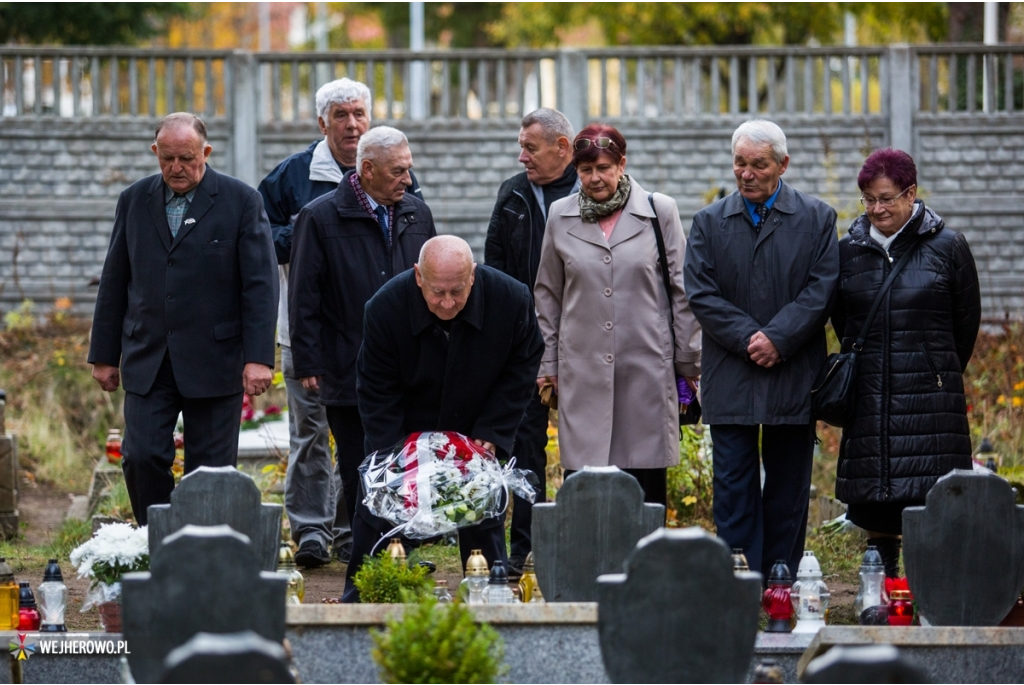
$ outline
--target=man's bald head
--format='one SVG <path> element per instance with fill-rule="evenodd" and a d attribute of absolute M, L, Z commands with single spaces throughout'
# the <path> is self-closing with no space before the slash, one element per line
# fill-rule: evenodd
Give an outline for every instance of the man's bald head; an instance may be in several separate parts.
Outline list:
<path fill-rule="evenodd" d="M 435 237 L 427 241 L 421 249 L 417 263 L 414 267 L 417 284 L 421 290 L 429 310 L 441 320 L 452 320 L 464 307 L 468 300 L 475 277 L 475 265 L 471 248 L 466 241 L 456 236 L 445 235 Z"/>

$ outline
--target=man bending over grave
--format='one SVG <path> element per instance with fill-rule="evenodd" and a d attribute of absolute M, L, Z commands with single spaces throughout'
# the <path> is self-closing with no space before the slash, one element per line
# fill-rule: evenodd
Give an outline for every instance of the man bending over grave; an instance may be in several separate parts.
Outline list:
<path fill-rule="evenodd" d="M 475 264 L 469 245 L 459 237 L 447 235 L 429 239 L 422 248 L 416 265 L 383 286 L 365 307 L 363 343 L 358 354 L 356 394 L 365 432 L 365 454 L 392 447 L 412 432 L 442 430 L 461 432 L 502 459 L 507 459 L 517 430 L 534 390 L 543 347 L 528 287 L 495 269 Z M 359 601 L 352 581 L 364 558 L 393 525 L 371 514 L 359 495 L 353 526 L 353 555 L 347 573 L 343 602 Z M 458 530 L 463 567 L 472 549 L 481 549 L 489 564 L 499 559 L 505 564 L 504 515 Z"/>

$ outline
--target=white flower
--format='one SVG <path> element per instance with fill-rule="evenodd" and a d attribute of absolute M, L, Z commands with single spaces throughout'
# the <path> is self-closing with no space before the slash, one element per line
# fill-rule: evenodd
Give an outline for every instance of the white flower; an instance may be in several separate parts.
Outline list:
<path fill-rule="evenodd" d="M 70 560 L 81 578 L 94 578 L 93 567 L 96 563 L 103 562 L 111 566 L 133 567 L 143 556 L 148 555 L 148 531 L 146 527 L 136 528 L 126 523 L 114 523 L 101 526 L 94 536 L 73 550 L 70 555 Z"/>

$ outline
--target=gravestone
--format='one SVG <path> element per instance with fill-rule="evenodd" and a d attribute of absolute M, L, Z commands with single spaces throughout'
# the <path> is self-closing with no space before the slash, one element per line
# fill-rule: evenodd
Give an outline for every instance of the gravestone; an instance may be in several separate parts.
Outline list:
<path fill-rule="evenodd" d="M 1017 506 L 1012 488 L 1005 480 L 993 474 L 955 469 L 938 480 L 928 494 L 925 507 L 910 507 L 903 511 L 903 554 L 909 585 L 922 615 L 931 625 L 952 626 L 997 626 L 1014 606 L 1024 584 L 1024 506 Z"/>
<path fill-rule="evenodd" d="M 6 433 L 5 418 L 6 391 L 0 389 L 0 533 L 4 538 L 9 539 L 17 536 L 19 532 L 19 514 L 17 509 L 18 489 L 18 470 L 19 466 L 16 435 Z"/>
<path fill-rule="evenodd" d="M 288 669 L 286 653 L 281 644 L 270 641 L 250 631 L 240 633 L 222 634 L 198 633 L 183 645 L 173 650 L 164 661 L 165 669 L 159 682 L 167 683 L 294 683 L 295 679 Z"/>
<path fill-rule="evenodd" d="M 279 552 L 282 505 L 261 503 L 261 493 L 252 478 L 233 467 L 207 467 L 203 466 L 186 475 L 172 492 L 170 504 L 150 505 L 148 512 L 149 547 L 152 554 L 166 538 L 186 525 L 208 526 L 227 525 L 250 539 L 263 571 L 275 571 Z"/>
<path fill-rule="evenodd" d="M 760 612 L 761 574 L 754 572 L 734 573 L 729 546 L 700 528 L 661 529 L 642 539 L 625 562 L 625 573 L 604 575 L 598 579 L 598 628 L 603 660 L 611 683 L 743 682 L 753 654 Z"/>
<path fill-rule="evenodd" d="M 281 644 L 285 634 L 285 598 L 287 579 L 273 572 L 261 571 L 261 565 L 247 537 L 223 525 L 206 527 L 188 525 L 169 536 L 151 556 L 150 572 L 125 574 L 123 578 L 123 633 L 131 648 L 128 660 L 136 682 L 156 682 L 163 670 L 165 659 L 172 650 L 186 643 L 197 633 L 233 633 L 251 630 L 268 640 Z"/>
<path fill-rule="evenodd" d="M 661 504 L 644 504 L 642 488 L 636 479 L 616 467 L 587 467 L 567 478 L 558 493 L 556 502 L 537 504 L 533 506 L 532 541 L 538 583 L 547 602 L 597 601 L 597 576 L 621 571 L 623 562 L 640 539 L 664 525 L 665 509 Z"/>
<path fill-rule="evenodd" d="M 918 666 L 902 656 L 897 648 L 891 645 L 872 645 L 874 646 L 850 647 L 837 646 L 810 662 L 804 672 L 803 683 L 929 683 L 928 675 Z"/>

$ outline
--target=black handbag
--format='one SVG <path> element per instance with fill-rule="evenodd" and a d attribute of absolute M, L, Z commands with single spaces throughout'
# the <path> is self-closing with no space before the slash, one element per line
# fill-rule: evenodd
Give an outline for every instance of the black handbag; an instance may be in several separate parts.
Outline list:
<path fill-rule="evenodd" d="M 829 355 L 815 385 L 811 392 L 812 416 L 816 419 L 836 427 L 845 428 L 855 413 L 857 399 L 856 392 L 858 355 L 862 350 L 874 319 L 885 295 L 899 273 L 908 262 L 919 241 L 908 247 L 880 287 L 858 337 L 852 344 L 850 350 Z"/>
<path fill-rule="evenodd" d="M 674 321 L 672 307 L 672 296 L 671 281 L 668 269 L 664 239 L 660 223 L 654 203 L 652 192 L 647 198 L 654 213 L 652 220 L 658 250 L 663 281 L 668 298 L 669 308 L 668 321 L 671 335 L 673 354 L 675 349 Z M 702 413 L 700 404 L 695 395 L 693 402 L 680 411 L 679 416 L 680 426 L 697 424 L 700 420 Z"/>

